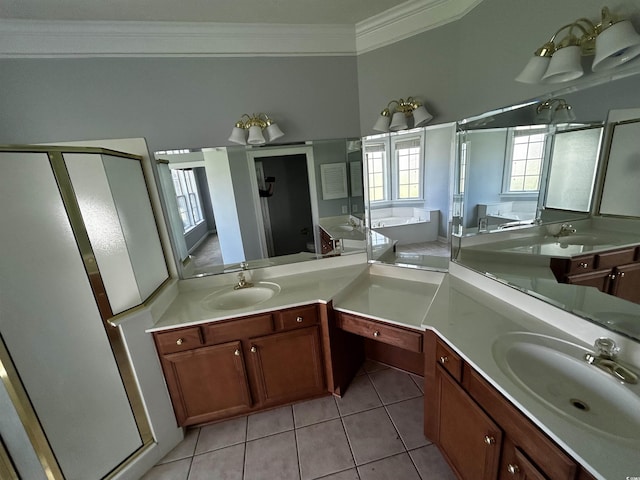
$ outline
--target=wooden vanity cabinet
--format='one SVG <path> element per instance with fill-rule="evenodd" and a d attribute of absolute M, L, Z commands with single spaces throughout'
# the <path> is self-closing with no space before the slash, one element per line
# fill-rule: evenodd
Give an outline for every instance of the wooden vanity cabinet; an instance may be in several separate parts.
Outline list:
<path fill-rule="evenodd" d="M 250 341 L 250 358 L 256 375 L 259 398 L 264 406 L 271 406 L 318 395 L 324 391 L 324 375 L 318 327 L 312 326 L 252 339 Z"/>
<path fill-rule="evenodd" d="M 216 417 L 232 416 L 250 409 L 253 403 L 247 378 L 247 373 L 242 352 L 241 342 L 237 341 L 194 349 L 162 356 L 162 362 L 168 389 L 170 393 L 179 425 L 190 425 L 209 421 Z"/>
<path fill-rule="evenodd" d="M 318 313 L 316 304 L 264 314 L 154 333 L 154 337 L 179 426 L 203 423 L 319 395 L 325 392 L 325 374 Z"/>
<path fill-rule="evenodd" d="M 423 335 L 422 331 L 378 321 L 344 312 L 335 312 L 335 325 L 337 329 L 353 334 L 351 345 L 353 349 L 361 348 L 364 354 L 361 363 L 364 357 L 390 365 L 422 376 L 424 372 L 424 360 L 422 344 Z"/>
<path fill-rule="evenodd" d="M 640 247 L 629 247 L 625 248 L 592 254 L 575 256 L 570 258 L 551 258 L 550 267 L 558 282 L 586 286 L 594 287 L 601 291 L 640 304 Z"/>
<path fill-rule="evenodd" d="M 435 375 L 435 387 L 436 395 L 434 407 L 437 413 L 437 427 L 435 438 L 444 455 L 459 477 L 465 479 L 489 480 L 496 478 L 498 469 L 502 442 L 502 431 L 489 417 L 442 367 L 437 365 Z"/>
<path fill-rule="evenodd" d="M 433 332 L 427 331 L 424 336 L 425 362 L 425 408 L 424 423 L 425 435 L 437 445 L 459 478 L 465 480 L 488 479 L 511 480 L 541 480 L 545 479 L 562 480 L 588 479 L 592 477 L 520 412 Z"/>

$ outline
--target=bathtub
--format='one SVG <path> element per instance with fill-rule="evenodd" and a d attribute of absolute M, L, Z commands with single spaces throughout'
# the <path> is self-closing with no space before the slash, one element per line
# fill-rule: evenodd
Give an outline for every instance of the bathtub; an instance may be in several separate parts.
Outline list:
<path fill-rule="evenodd" d="M 436 241 L 438 237 L 439 215 L 439 210 L 424 209 L 409 207 L 388 207 L 390 208 L 372 209 L 370 213 L 370 225 L 373 230 L 388 238 L 393 240 L 399 245 Z"/>

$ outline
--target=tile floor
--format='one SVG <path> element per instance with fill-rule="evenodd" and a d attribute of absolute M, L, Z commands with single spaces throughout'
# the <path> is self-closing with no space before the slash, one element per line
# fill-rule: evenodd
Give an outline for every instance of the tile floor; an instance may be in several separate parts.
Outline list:
<path fill-rule="evenodd" d="M 455 477 L 437 449 L 423 436 L 423 413 L 422 378 L 368 360 L 342 399 L 329 396 L 198 428 L 189 429 L 184 440 L 157 465 L 144 476 L 142 480 L 304 480 L 320 479 L 333 480 L 447 480 Z"/>

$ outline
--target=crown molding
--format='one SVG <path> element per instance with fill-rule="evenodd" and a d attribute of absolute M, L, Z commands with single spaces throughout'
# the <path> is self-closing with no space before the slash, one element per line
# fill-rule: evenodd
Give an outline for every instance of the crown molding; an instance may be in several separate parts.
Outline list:
<path fill-rule="evenodd" d="M 165 56 L 220 56 L 355 55 L 355 38 L 353 25 L 295 25 L 273 24 L 236 24 L 193 22 L 99 22 L 6 20 L 0 21 L 0 57 L 114 57 Z"/>
<path fill-rule="evenodd" d="M 279 24 L 246 24 L 195 22 L 112 22 L 24 20 L 0 19 L 0 58 L 95 57 L 186 56 L 344 56 L 362 54 L 459 19 L 483 0 L 408 0 L 400 5 L 354 25 L 341 25 L 313 24 L 301 25 Z"/>
<path fill-rule="evenodd" d="M 359 55 L 391 44 L 460 19 L 475 7 L 483 0 L 409 0 L 403 4 L 356 24 L 356 50 Z"/>

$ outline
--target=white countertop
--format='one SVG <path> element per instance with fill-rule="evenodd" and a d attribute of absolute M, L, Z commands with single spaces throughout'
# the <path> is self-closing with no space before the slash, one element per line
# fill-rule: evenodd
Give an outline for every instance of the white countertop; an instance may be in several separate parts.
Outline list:
<path fill-rule="evenodd" d="M 422 323 L 427 312 L 445 275 L 439 272 L 429 272 L 422 270 L 407 269 L 378 265 L 372 265 L 367 275 L 363 275 L 350 286 L 348 291 L 344 292 L 335 299 L 333 305 L 335 310 L 362 316 L 398 325 L 423 330 Z"/>
<path fill-rule="evenodd" d="M 154 326 L 146 331 L 152 332 L 233 318 L 314 303 L 326 303 L 332 299 L 367 270 L 368 263 L 349 266 L 311 271 L 266 279 L 278 284 L 282 290 L 277 295 L 257 305 L 233 310 L 208 310 L 202 307 L 202 300 L 207 296 L 217 290 L 228 287 L 232 284 L 213 287 L 181 291 Z M 258 281 L 261 271 L 256 271 L 252 281 Z"/>
<path fill-rule="evenodd" d="M 518 292 L 524 300 L 517 300 L 520 309 L 450 274 L 382 265 L 355 264 L 341 267 L 309 271 L 288 275 L 264 278 L 279 284 L 282 290 L 278 295 L 254 307 L 223 311 L 205 311 L 201 305 L 201 300 L 216 289 L 194 287 L 195 283 L 179 293 L 155 325 L 146 331 L 151 332 L 237 317 L 317 302 L 325 303 L 332 301 L 336 310 L 417 329 L 433 329 L 490 383 L 598 479 L 617 479 L 640 474 L 640 442 L 620 439 L 586 427 L 569 418 L 557 413 L 512 381 L 498 366 L 492 354 L 494 340 L 509 332 L 528 332 L 544 334 L 590 348 L 586 343 L 524 311 L 537 300 Z M 554 321 L 566 328 L 562 316 L 570 316 L 591 339 L 595 326 L 559 310 Z M 494 291 L 497 282 L 484 278 L 488 290 Z M 471 271 L 452 264 L 452 271 Z"/>
<path fill-rule="evenodd" d="M 556 412 L 514 382 L 501 370 L 493 356 L 492 347 L 495 340 L 510 332 L 529 332 L 547 335 L 592 349 L 575 338 L 543 321 L 449 274 L 441 285 L 422 326 L 432 329 L 499 391 L 597 478 L 611 480 L 640 475 L 640 441 L 617 438 L 583 425 L 569 417 Z"/>

